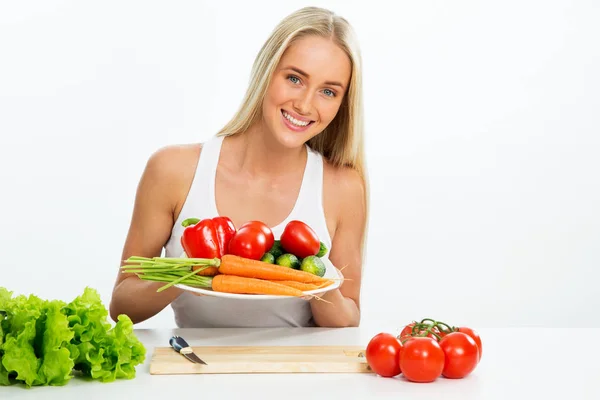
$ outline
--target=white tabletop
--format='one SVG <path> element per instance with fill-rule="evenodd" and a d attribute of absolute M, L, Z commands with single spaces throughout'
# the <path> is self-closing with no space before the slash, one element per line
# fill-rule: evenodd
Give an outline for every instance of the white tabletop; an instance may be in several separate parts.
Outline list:
<path fill-rule="evenodd" d="M 0 399 L 72 399 L 76 400 L 109 399 L 146 399 L 151 395 L 161 399 L 239 399 L 330 399 L 334 396 L 344 399 L 357 398 L 430 399 L 436 396 L 447 399 L 476 399 L 543 398 L 550 395 L 555 398 L 600 399 L 600 329 L 479 329 L 484 348 L 481 362 L 471 375 L 461 380 L 439 379 L 433 383 L 419 384 L 409 382 L 400 377 L 382 378 L 372 374 L 263 374 L 149 375 L 149 365 L 154 346 L 168 346 L 168 339 L 174 334 L 182 335 L 192 345 L 366 345 L 371 337 L 379 331 L 362 327 L 341 329 L 307 328 L 285 329 L 198 329 L 136 330 L 147 349 L 146 363 L 138 366 L 136 378 L 109 383 L 91 382 L 75 378 L 63 387 L 35 387 L 27 389 L 22 386 L 0 387 Z"/>

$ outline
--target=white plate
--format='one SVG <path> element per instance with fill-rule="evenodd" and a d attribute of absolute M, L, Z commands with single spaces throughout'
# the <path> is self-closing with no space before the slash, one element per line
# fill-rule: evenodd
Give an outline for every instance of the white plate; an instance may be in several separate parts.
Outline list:
<path fill-rule="evenodd" d="M 211 289 L 201 288 L 180 284 L 176 284 L 175 287 L 188 291 L 209 296 L 226 298 L 237 299 L 253 300 L 276 299 L 289 298 L 292 296 L 272 295 L 242 294 L 216 292 Z M 323 277 L 334 279 L 334 283 L 326 287 L 310 291 L 303 292 L 307 295 L 320 294 L 339 288 L 341 284 L 340 276 L 335 268 L 328 258 L 321 258 L 326 267 L 326 271 Z"/>

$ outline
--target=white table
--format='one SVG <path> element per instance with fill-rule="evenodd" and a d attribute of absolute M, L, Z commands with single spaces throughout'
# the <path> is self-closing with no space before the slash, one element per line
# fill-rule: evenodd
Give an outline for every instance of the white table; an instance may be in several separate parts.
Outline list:
<path fill-rule="evenodd" d="M 147 399 L 151 398 L 170 399 L 309 399 L 356 398 L 431 399 L 438 395 L 440 399 L 468 399 L 555 398 L 600 399 L 600 329 L 479 329 L 483 342 L 483 357 L 476 370 L 467 378 L 460 380 L 439 379 L 433 383 L 421 384 L 411 383 L 401 378 L 383 378 L 370 374 L 246 374 L 200 375 L 149 375 L 149 363 L 155 346 L 168 346 L 168 340 L 174 333 L 183 336 L 192 345 L 366 345 L 377 330 L 362 327 L 343 329 L 307 328 L 285 329 L 211 329 L 141 330 L 135 331 L 148 350 L 146 362 L 138 367 L 136 379 L 122 380 L 111 383 L 87 382 L 75 377 L 64 387 L 0 387 L 0 399 L 65 399 L 81 400 L 104 399 Z"/>

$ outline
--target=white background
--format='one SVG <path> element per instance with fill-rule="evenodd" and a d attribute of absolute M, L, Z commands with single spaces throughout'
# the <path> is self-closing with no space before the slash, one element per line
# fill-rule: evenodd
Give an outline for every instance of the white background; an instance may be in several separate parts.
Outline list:
<path fill-rule="evenodd" d="M 475 327 L 563 326 L 600 326 L 598 289 L 600 258 L 600 118 L 600 57 L 598 47 L 600 7 L 595 1 L 399 1 L 218 1 L 122 1 L 84 2 L 70 1 L 2 2 L 0 15 L 0 284 L 16 293 L 71 300 L 88 285 L 99 291 L 107 307 L 130 220 L 136 187 L 148 157 L 163 145 L 203 141 L 213 135 L 233 114 L 245 91 L 253 59 L 274 26 L 287 14 L 305 5 L 320 5 L 337 11 L 354 25 L 362 46 L 364 65 L 367 158 L 371 183 L 371 218 L 362 297 L 362 324 L 393 330 L 414 318 L 431 317 Z M 168 309 L 138 327 L 173 327 L 172 312 Z"/>

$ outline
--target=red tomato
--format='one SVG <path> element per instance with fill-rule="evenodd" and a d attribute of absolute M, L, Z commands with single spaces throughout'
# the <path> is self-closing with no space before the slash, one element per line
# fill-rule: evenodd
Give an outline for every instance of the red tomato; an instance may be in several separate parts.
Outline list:
<path fill-rule="evenodd" d="M 368 344 L 366 350 L 366 359 L 370 367 L 374 372 L 383 377 L 393 377 L 401 373 L 399 363 L 399 359 L 402 348 L 402 344 L 400 342 L 394 335 L 387 333 L 379 333 L 372 338 Z"/>
<path fill-rule="evenodd" d="M 267 239 L 263 231 L 256 227 L 248 226 L 243 228 L 238 229 L 234 236 L 230 239 L 228 253 L 230 254 L 256 260 L 260 260 L 267 250 L 266 247 Z"/>
<path fill-rule="evenodd" d="M 442 375 L 447 378 L 459 379 L 465 377 L 473 371 L 478 363 L 479 359 L 479 351 L 475 340 L 465 333 L 459 332 L 453 332 L 448 334 L 438 342 L 445 355 L 445 363 Z"/>
<path fill-rule="evenodd" d="M 478 362 L 481 358 L 482 354 L 482 342 L 480 337 L 479 334 L 472 329 L 467 327 L 459 327 L 459 332 L 462 332 L 473 338 L 475 342 L 477 345 L 479 351 Z"/>
<path fill-rule="evenodd" d="M 413 327 L 415 326 L 416 322 L 413 321 L 413 322 L 405 326 L 401 332 L 399 336 L 400 336 L 401 340 L 403 340 L 411 336 L 412 334 Z M 429 333 L 427 336 L 437 340 L 437 339 L 433 333 Z M 435 332 L 435 333 L 440 334 L 439 329 L 435 328 L 431 330 Z M 417 331 L 416 334 L 420 334 L 426 331 L 424 330 L 420 330 L 422 331 Z"/>
<path fill-rule="evenodd" d="M 262 230 L 266 237 L 266 247 L 267 251 L 270 250 L 274 243 L 274 235 L 272 231 L 269 227 L 269 226 L 264 223 L 260 221 L 251 221 L 244 223 L 240 228 L 246 227 L 247 226 L 254 227 L 258 228 Z"/>
<path fill-rule="evenodd" d="M 295 220 L 289 222 L 286 226 L 281 236 L 280 241 L 282 246 L 286 251 L 295 255 L 300 258 L 304 258 L 318 253 L 320 248 L 320 242 L 317 235 L 313 229 L 303 222 Z"/>
<path fill-rule="evenodd" d="M 404 327 L 399 336 L 402 337 L 409 335 L 412 333 L 413 326 L 417 323 L 413 322 Z"/>
<path fill-rule="evenodd" d="M 405 336 L 401 336 L 397 338 L 402 342 L 400 343 L 405 343 L 406 341 L 411 339 L 413 337 L 409 335 L 403 335 Z"/>
<path fill-rule="evenodd" d="M 414 337 L 404 343 L 400 358 L 400 369 L 407 380 L 414 382 L 431 382 L 437 379 L 441 374 L 444 368 L 445 358 L 444 352 L 436 340 L 428 337 Z"/>

